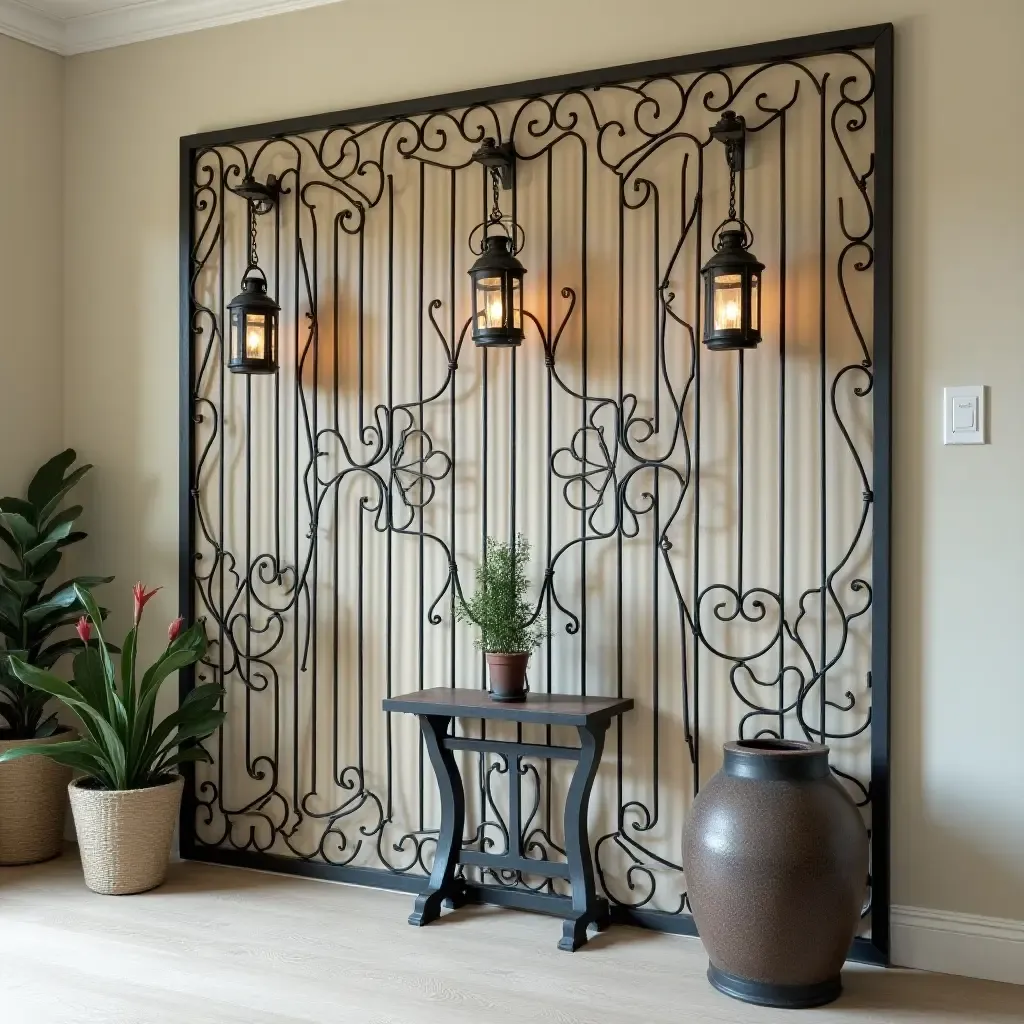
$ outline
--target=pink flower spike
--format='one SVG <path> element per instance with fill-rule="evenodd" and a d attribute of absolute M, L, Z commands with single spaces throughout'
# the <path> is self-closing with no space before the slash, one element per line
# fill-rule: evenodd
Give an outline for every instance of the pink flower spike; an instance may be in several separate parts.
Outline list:
<path fill-rule="evenodd" d="M 144 607 L 153 596 L 162 588 L 158 587 L 151 591 L 147 592 L 144 585 L 138 581 L 133 588 L 134 602 L 134 617 L 133 621 L 135 626 L 139 625 Z"/>
<path fill-rule="evenodd" d="M 91 628 L 87 617 L 83 616 L 77 621 L 76 630 L 82 642 L 87 644 L 91 637 Z"/>
<path fill-rule="evenodd" d="M 168 645 L 172 644 L 177 638 L 180 635 L 183 624 L 183 617 L 178 616 L 168 627 Z"/>

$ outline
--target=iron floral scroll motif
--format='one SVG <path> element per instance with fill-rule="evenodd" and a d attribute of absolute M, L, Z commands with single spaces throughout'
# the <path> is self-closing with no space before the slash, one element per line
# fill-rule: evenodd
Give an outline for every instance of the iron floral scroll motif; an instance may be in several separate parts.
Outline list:
<path fill-rule="evenodd" d="M 699 789 L 711 750 L 707 708 L 725 705 L 705 680 L 728 687 L 735 710 L 727 728 L 740 737 L 791 735 L 832 745 L 834 770 L 870 819 L 871 781 L 857 756 L 872 728 L 870 671 L 859 673 L 870 644 L 872 508 L 870 421 L 874 381 L 872 304 L 865 299 L 874 264 L 873 147 L 860 142 L 871 130 L 876 76 L 868 53 L 852 50 L 818 57 L 650 78 L 537 96 L 198 148 L 190 165 L 189 319 L 194 373 L 189 390 L 194 546 L 188 561 L 196 613 L 205 616 L 214 642 L 200 676 L 218 679 L 241 698 L 187 810 L 194 856 L 275 854 L 340 871 L 357 864 L 365 881 L 428 874 L 436 840 L 420 749 L 417 793 L 400 791 L 390 721 L 381 749 L 366 724 L 379 713 L 367 634 L 376 536 L 386 546 L 387 630 L 400 602 L 412 601 L 421 685 L 436 685 L 431 630 L 448 638 L 446 670 L 458 684 L 450 613 L 477 538 L 459 535 L 455 504 L 472 443 L 458 405 L 468 387 L 484 388 L 483 440 L 474 452 L 486 534 L 491 475 L 507 478 L 503 527 L 513 531 L 522 515 L 517 447 L 527 431 L 545 431 L 543 573 L 536 607 L 580 652 L 576 689 L 636 696 L 645 740 L 639 754 L 618 728 L 603 791 L 618 810 L 594 847 L 599 886 L 625 914 L 646 911 L 645 923 L 671 929 L 686 909 L 685 880 L 665 821 L 665 801 Z M 547 252 L 540 302 L 525 311 L 528 341 L 543 352 L 542 414 L 530 423 L 517 413 L 518 370 L 512 362 L 508 458 L 499 465 L 488 449 L 487 401 L 500 401 L 485 358 L 470 375 L 465 281 L 456 273 L 457 254 L 474 246 L 457 232 L 460 196 L 487 192 L 470 154 L 485 137 L 511 139 L 532 189 L 513 188 L 513 231 L 532 216 Z M 717 172 L 710 125 L 734 106 L 746 114 L 751 151 L 771 167 L 777 193 L 756 200 L 773 208 L 778 292 L 773 350 L 724 357 L 700 351 L 700 253 L 719 217 L 709 184 Z M 268 222 L 274 293 L 293 310 L 290 354 L 282 331 L 282 367 L 258 419 L 252 384 L 225 380 L 223 297 L 242 182 L 278 177 L 281 198 Z M 522 817 L 524 851 L 537 860 L 564 856 L 548 811 L 558 779 L 549 760 L 517 766 L 480 754 L 476 764 L 477 821 L 464 841 L 483 849 L 508 849 L 509 831 L 493 787 L 518 769 L 529 797 Z M 613 345 L 590 349 L 589 201 L 599 172 L 615 183 L 617 323 Z M 404 203 L 399 171 L 411 177 L 418 239 L 415 325 L 398 328 L 396 241 Z M 810 286 L 786 260 L 796 188 L 812 193 L 818 245 Z M 651 317 L 644 326 L 628 322 L 629 233 L 645 217 Z M 647 544 L 651 621 L 632 622 L 623 580 L 630 551 Z M 574 169 L 576 262 L 558 259 L 555 208 L 566 167 Z M 793 529 L 794 501 L 812 508 L 815 565 L 801 586 L 793 586 Z M 708 520 L 719 514 L 729 492 L 727 574 L 710 581 L 701 565 Z M 611 562 L 613 623 L 587 616 L 597 551 Z M 792 421 L 812 424 L 818 452 L 794 499 Z M 711 421 L 727 385 L 732 480 L 718 477 Z M 755 360 L 771 360 L 778 390 L 771 424 L 753 407 Z M 818 331 L 787 325 L 787 288 L 818 295 Z M 445 295 L 429 291 L 430 229 L 447 235 Z M 777 571 L 769 578 L 744 532 L 769 519 Z M 623 653 L 630 630 L 649 633 L 648 677 L 634 676 Z M 786 182 L 797 146 L 818 154 L 813 184 Z M 597 673 L 587 645 L 596 628 L 616 638 L 609 669 Z M 816 359 L 815 391 L 787 394 L 792 365 Z M 482 882 L 556 892 L 558 882 L 483 872 Z M 360 581 L 354 594 L 320 581 L 350 559 Z M 755 433 L 777 437 L 770 474 L 757 468 Z M 419 566 L 413 594 L 391 592 L 402 559 Z M 751 169 L 741 175 L 740 202 L 756 225 Z M 854 498 L 827 455 L 838 437 L 841 471 L 858 481 Z M 556 431 L 554 407 L 576 407 L 574 429 Z M 232 772 L 251 782 L 244 801 L 230 798 Z M 588 361 L 611 351 L 612 372 L 589 373 Z M 641 342 L 647 346 L 645 382 L 631 368 Z M 336 283 L 358 261 L 354 297 Z M 330 778 L 323 778 L 322 737 L 331 736 Z M 555 538 L 558 516 L 575 523 L 575 536 Z M 384 379 L 369 347 L 384 339 Z M 402 360 L 419 367 L 411 398 Z M 338 529 L 353 502 L 359 530 Z M 543 653 L 547 689 L 554 676 L 551 650 Z M 442 566 L 439 582 L 427 589 L 429 564 Z M 842 182 L 826 176 L 827 159 L 843 169 Z M 322 621 L 335 631 L 325 660 Z M 391 693 L 394 654 L 382 663 Z M 270 731 L 253 723 L 272 707 Z M 325 703 L 316 679 L 333 681 Z"/>

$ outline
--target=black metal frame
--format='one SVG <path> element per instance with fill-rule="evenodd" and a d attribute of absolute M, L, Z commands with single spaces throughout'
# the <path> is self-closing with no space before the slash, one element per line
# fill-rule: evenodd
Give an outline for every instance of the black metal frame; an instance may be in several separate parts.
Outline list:
<path fill-rule="evenodd" d="M 379 120 L 646 79 L 757 64 L 793 61 L 826 54 L 871 49 L 874 53 L 874 199 L 871 249 L 873 253 L 873 349 L 869 363 L 873 404 L 873 456 L 871 489 L 864 496 L 871 506 L 872 537 L 871 628 L 871 780 L 867 799 L 871 800 L 874 850 L 870 939 L 856 939 L 851 956 L 875 963 L 887 962 L 889 951 L 889 740 L 892 330 L 893 280 L 893 26 L 878 25 L 741 47 L 315 116 L 208 132 L 183 138 L 180 151 L 180 420 L 179 591 L 182 613 L 189 621 L 197 615 L 194 588 L 196 464 L 193 384 L 197 370 L 193 347 L 193 315 L 194 181 L 198 154 L 207 148 Z M 215 848 L 198 843 L 195 834 L 197 799 L 192 770 L 188 771 L 181 820 L 181 853 L 187 858 L 417 892 L 423 887 L 423 876 L 333 865 L 313 860 L 292 860 L 255 851 Z M 613 904 L 612 919 L 685 934 L 695 934 L 691 917 Z M 482 885 L 483 898 L 499 905 L 512 898 L 508 888 Z M 194 686 L 194 673 L 183 671 L 180 684 L 182 696 Z"/>

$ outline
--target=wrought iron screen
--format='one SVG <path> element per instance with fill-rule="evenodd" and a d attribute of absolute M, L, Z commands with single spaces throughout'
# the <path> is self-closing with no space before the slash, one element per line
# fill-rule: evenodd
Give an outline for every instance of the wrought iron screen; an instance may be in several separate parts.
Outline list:
<path fill-rule="evenodd" d="M 468 587 L 486 536 L 525 533 L 533 543 L 535 593 L 552 635 L 532 660 L 533 690 L 633 695 L 638 707 L 609 738 L 591 823 L 599 881 L 623 920 L 691 932 L 680 854 L 682 826 L 695 793 L 718 767 L 721 742 L 739 735 L 793 736 L 830 743 L 833 770 L 862 808 L 873 835 L 872 901 L 855 953 L 880 960 L 888 948 L 888 567 L 892 34 L 882 26 L 182 140 L 182 592 L 188 613 L 205 617 L 213 645 L 198 675 L 226 686 L 227 725 L 208 744 L 215 763 L 196 767 L 182 811 L 185 856 L 414 890 L 431 864 L 437 801 L 414 722 L 387 721 L 380 699 L 421 686 L 485 686 L 483 659 L 451 612 L 460 587 Z M 703 348 L 700 269 L 727 205 L 728 167 L 709 129 L 726 107 L 745 115 L 749 133 L 738 198 L 764 270 L 763 344 L 744 354 Z M 486 135 L 515 144 L 515 187 L 503 197 L 522 241 L 527 334 L 519 350 L 476 349 L 467 330 L 471 229 L 486 217 L 490 194 L 486 173 L 470 156 Z M 247 201 L 236 191 L 247 173 L 283 183 L 278 207 L 256 220 L 260 260 L 281 307 L 280 372 L 262 378 L 226 372 L 225 309 L 247 262 Z M 557 761 L 524 762 L 524 838 L 529 857 L 561 857 L 557 804 L 567 782 Z M 463 752 L 472 844 L 501 850 L 509 840 L 498 797 L 510 769 L 499 757 Z M 511 874 L 475 879 L 492 887 L 561 885 Z"/>

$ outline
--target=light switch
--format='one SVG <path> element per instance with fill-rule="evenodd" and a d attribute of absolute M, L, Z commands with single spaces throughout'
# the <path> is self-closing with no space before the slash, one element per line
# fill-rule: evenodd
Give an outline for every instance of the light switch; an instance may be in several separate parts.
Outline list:
<path fill-rule="evenodd" d="M 985 386 L 969 386 L 947 387 L 943 393 L 943 412 L 944 444 L 983 444 L 988 443 L 985 428 Z"/>

